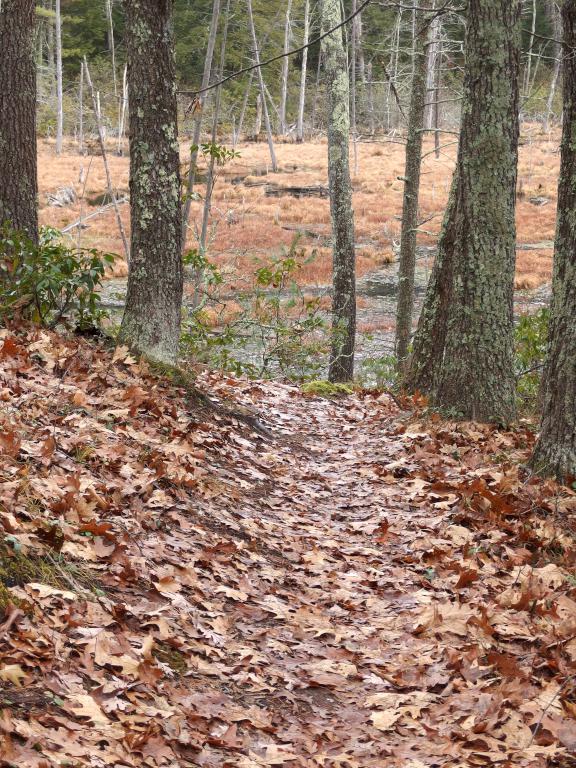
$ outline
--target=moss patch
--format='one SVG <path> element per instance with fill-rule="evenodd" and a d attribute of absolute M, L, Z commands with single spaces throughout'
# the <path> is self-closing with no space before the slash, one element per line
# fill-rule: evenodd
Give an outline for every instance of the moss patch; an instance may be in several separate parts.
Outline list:
<path fill-rule="evenodd" d="M 340 383 L 333 383 L 326 380 L 316 380 L 302 384 L 302 392 L 306 395 L 328 398 L 332 398 L 341 397 L 353 394 L 353 389 L 351 385 Z"/>
<path fill-rule="evenodd" d="M 3 596 L 10 602 L 15 603 L 15 598 L 7 589 L 16 586 L 23 586 L 29 583 L 41 583 L 61 589 L 91 592 L 101 591 L 98 581 L 93 574 L 83 567 L 65 560 L 60 556 L 47 555 L 43 556 L 27 555 L 15 551 L 9 546 L 5 544 L 0 544 L 0 607 L 1 609 Z"/>
<path fill-rule="evenodd" d="M 186 661 L 186 656 L 179 650 L 166 643 L 158 643 L 153 651 L 153 656 L 160 662 L 169 666 L 173 672 L 180 676 L 184 675 L 188 670 L 188 665 Z"/>

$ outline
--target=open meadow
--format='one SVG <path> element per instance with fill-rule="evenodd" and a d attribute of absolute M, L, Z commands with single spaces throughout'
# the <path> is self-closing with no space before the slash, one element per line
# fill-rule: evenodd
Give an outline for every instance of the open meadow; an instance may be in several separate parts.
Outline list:
<path fill-rule="evenodd" d="M 208 257 L 228 273 L 241 276 L 252 273 L 257 263 L 288 248 L 298 232 L 302 233 L 299 246 L 316 256 L 299 271 L 299 282 L 304 286 L 330 284 L 331 270 L 329 202 L 326 197 L 297 197 L 268 190 L 272 187 L 311 187 L 327 185 L 326 145 L 322 140 L 303 144 L 283 143 L 277 145 L 280 173 L 268 173 L 269 159 L 267 143 L 244 143 L 238 146 L 239 157 L 220 169 L 214 192 Z M 556 209 L 556 189 L 559 166 L 558 133 L 543 134 L 538 125 L 524 128 L 520 153 L 517 215 L 518 241 L 516 289 L 535 289 L 550 280 Z M 357 272 L 360 277 L 393 261 L 399 237 L 403 185 L 404 147 L 399 138 L 358 143 L 358 172 L 353 177 L 357 248 Z M 99 155 L 81 156 L 71 142 L 58 159 L 52 144 L 44 141 L 39 146 L 40 223 L 63 228 L 99 210 L 107 187 L 102 159 Z M 449 136 L 438 160 L 435 156 L 431 139 L 426 143 L 421 198 L 421 245 L 433 245 L 437 240 L 454 165 L 456 146 Z M 121 254 L 122 246 L 112 208 L 88 220 L 81 232 L 81 244 Z M 116 155 L 110 146 L 109 161 L 113 182 L 120 198 L 128 192 L 129 157 Z M 63 207 L 49 206 L 46 196 L 63 187 L 74 187 L 77 200 Z M 194 201 L 187 245 L 194 248 L 201 219 L 202 200 Z M 129 231 L 129 207 L 125 204 L 120 207 L 124 227 Z M 189 144 L 182 143 L 181 154 L 183 171 L 189 154 Z M 126 273 L 126 264 L 120 259 L 115 266 L 116 277 Z M 201 199 L 205 190 L 201 160 L 198 192 Z M 68 233 L 77 241 L 77 227 Z"/>

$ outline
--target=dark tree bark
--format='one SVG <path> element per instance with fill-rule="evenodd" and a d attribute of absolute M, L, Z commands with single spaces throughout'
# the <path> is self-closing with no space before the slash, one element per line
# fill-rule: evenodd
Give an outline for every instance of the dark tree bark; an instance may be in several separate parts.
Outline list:
<path fill-rule="evenodd" d="M 172 24 L 173 0 L 125 0 L 130 116 L 130 170 L 131 248 L 126 306 L 120 332 L 120 340 L 151 359 L 169 363 L 176 362 L 178 354 L 183 284 L 183 270 L 181 256 L 182 229 L 175 70 Z"/>
<path fill-rule="evenodd" d="M 576 130 L 576 60 L 573 53 L 576 43 L 576 0 L 565 0 L 562 9 L 564 42 L 563 71 L 563 96 L 564 112 L 560 176 L 558 194 L 558 213 L 554 265 L 553 291 L 548 355 L 543 388 L 543 415 L 540 435 L 533 457 L 533 466 L 542 474 L 555 476 L 563 482 L 576 477 L 576 221 L 574 214 L 576 207 L 576 145 L 573 140 Z"/>
<path fill-rule="evenodd" d="M 24 231 L 36 242 L 38 238 L 37 193 L 36 100 L 36 64 L 34 46 L 35 0 L 4 0 L 0 5 L 0 224 L 7 222 L 16 229 Z"/>
<path fill-rule="evenodd" d="M 462 124 L 457 165 L 436 261 L 415 340 L 408 385 L 430 395 L 433 403 L 461 417 L 486 421 L 507 422 L 515 416 L 515 386 L 513 362 L 513 289 L 515 258 L 515 199 L 519 132 L 518 97 L 520 35 L 520 0 L 469 0 Z"/>
<path fill-rule="evenodd" d="M 404 187 L 399 268 L 399 276 L 395 344 L 398 371 L 402 374 L 405 368 L 412 331 L 412 321 L 414 302 L 414 288 L 420 183 L 424 120 L 426 104 L 428 56 L 426 49 L 430 25 L 423 10 L 419 10 L 417 14 L 416 33 L 413 45 L 413 54 L 414 58 L 405 160 Z"/>
<path fill-rule="evenodd" d="M 349 162 L 350 115 L 349 111 L 350 95 L 347 60 L 342 38 L 342 31 L 338 30 L 323 40 L 324 63 L 328 96 L 328 165 L 333 241 L 333 292 L 332 317 L 333 333 L 329 369 L 329 379 L 333 382 L 349 381 L 353 378 L 356 320 L 354 222 Z M 324 0 L 322 7 L 322 30 L 326 31 L 341 23 L 341 9 L 339 0 Z"/>

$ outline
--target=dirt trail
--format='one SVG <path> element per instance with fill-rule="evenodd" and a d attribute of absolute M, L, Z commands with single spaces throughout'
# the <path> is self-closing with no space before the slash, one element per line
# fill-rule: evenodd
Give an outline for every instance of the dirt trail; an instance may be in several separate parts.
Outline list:
<path fill-rule="evenodd" d="M 491 765 L 536 767 L 573 765 L 575 702 L 571 675 L 576 664 L 576 590 L 569 577 L 571 532 L 565 526 L 576 514 L 575 494 L 520 477 L 517 461 L 525 457 L 533 438 L 526 430 L 504 433 L 482 426 L 418 420 L 414 402 L 397 403 L 387 394 L 362 393 L 334 401 L 305 397 L 296 387 L 205 375 L 198 383 L 215 408 L 184 388 L 157 378 L 130 356 L 43 334 L 24 339 L 5 336 L 0 353 L 0 380 L 5 404 L 0 468 L 3 493 L 0 520 L 10 539 L 31 555 L 50 549 L 57 529 L 67 584 L 22 582 L 9 589 L 25 606 L 0 626 L 0 702 L 6 713 L 0 721 L 0 764 L 106 766 L 353 768 Z M 66 562 L 83 563 L 101 585 L 94 596 Z"/>

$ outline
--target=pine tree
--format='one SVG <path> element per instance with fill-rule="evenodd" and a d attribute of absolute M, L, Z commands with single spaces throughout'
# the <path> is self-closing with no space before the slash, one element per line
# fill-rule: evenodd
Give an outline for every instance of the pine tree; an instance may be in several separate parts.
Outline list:
<path fill-rule="evenodd" d="M 173 0 L 125 0 L 130 114 L 130 174 L 131 248 L 126 305 L 120 332 L 120 340 L 152 359 L 173 364 L 177 359 L 179 342 L 183 283 L 179 150 L 177 128 L 176 83 L 172 26 Z"/>
<path fill-rule="evenodd" d="M 0 225 L 7 222 L 16 229 L 23 230 L 36 242 L 38 236 L 37 191 L 36 106 L 36 65 L 34 47 L 35 1 L 31 0 L 4 0 L 0 6 Z"/>

